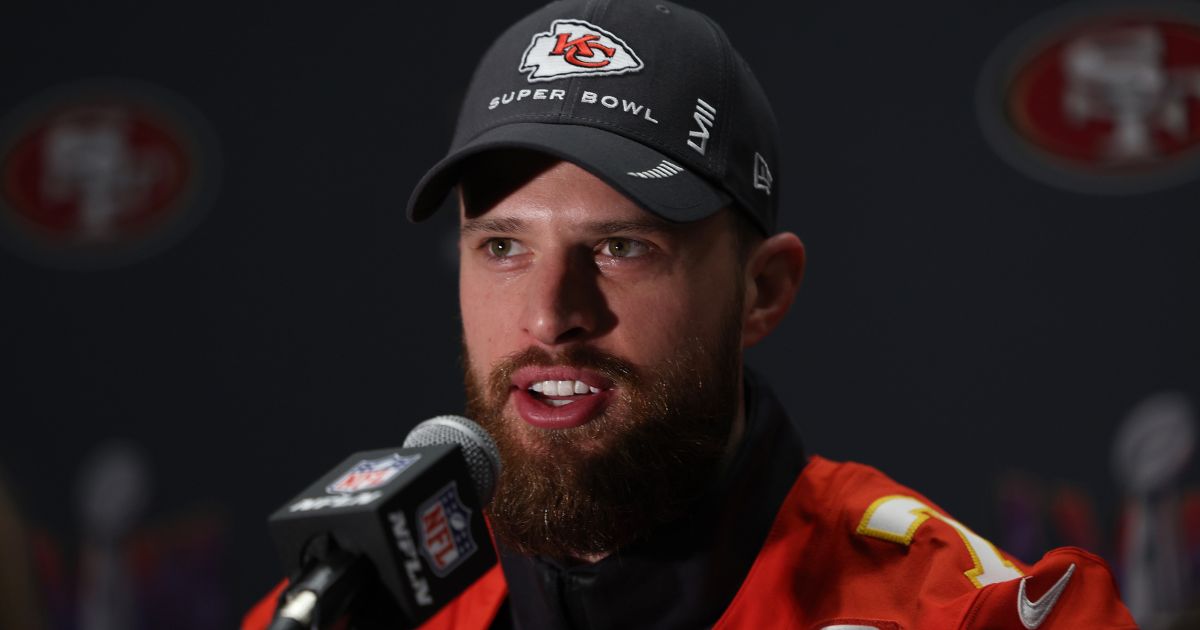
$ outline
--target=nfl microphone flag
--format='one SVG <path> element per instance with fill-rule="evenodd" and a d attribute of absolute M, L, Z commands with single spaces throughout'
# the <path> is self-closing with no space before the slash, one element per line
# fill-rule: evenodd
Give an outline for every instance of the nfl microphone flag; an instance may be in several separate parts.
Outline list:
<path fill-rule="evenodd" d="M 459 444 L 437 444 L 428 446 L 367 451 L 354 454 L 276 511 L 268 521 L 292 586 L 310 580 L 313 568 L 329 565 L 336 572 L 364 557 L 374 569 L 378 579 L 368 579 L 351 603 L 356 627 L 395 627 L 397 617 L 405 619 L 414 626 L 431 616 L 496 563 L 496 555 L 481 513 L 482 505 Z M 318 604 L 314 619 L 320 628 L 344 613 L 340 604 L 324 611 Z"/>

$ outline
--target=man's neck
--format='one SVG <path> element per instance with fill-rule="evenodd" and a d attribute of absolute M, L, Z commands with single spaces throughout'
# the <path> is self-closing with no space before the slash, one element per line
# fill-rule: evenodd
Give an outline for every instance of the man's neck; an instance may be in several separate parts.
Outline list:
<path fill-rule="evenodd" d="M 737 388 L 738 398 L 735 417 L 732 423 L 729 436 L 721 462 L 720 467 L 722 474 L 726 473 L 732 464 L 745 435 L 746 423 L 746 408 L 745 381 L 742 377 Z"/>

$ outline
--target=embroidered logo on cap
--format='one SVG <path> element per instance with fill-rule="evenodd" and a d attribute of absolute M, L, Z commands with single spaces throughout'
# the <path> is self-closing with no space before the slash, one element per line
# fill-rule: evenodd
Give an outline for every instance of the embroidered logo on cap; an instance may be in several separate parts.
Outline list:
<path fill-rule="evenodd" d="M 551 81 L 561 78 L 588 75 L 617 75 L 640 71 L 645 66 L 634 52 L 624 41 L 602 28 L 583 20 L 564 19 L 553 21 L 549 31 L 535 34 L 522 58 L 519 71 L 529 73 L 528 82 Z"/>
<path fill-rule="evenodd" d="M 684 171 L 685 169 L 667 160 L 663 160 L 655 167 L 644 171 L 628 172 L 628 175 L 645 179 L 660 179 L 670 177 Z"/>
<path fill-rule="evenodd" d="M 753 182 L 754 188 L 762 190 L 768 195 L 770 195 L 773 182 L 773 177 L 766 161 L 761 154 L 756 152 L 753 175 Z"/>
<path fill-rule="evenodd" d="M 706 153 L 706 145 L 711 133 L 710 131 L 715 124 L 717 111 L 714 107 L 702 99 L 697 97 L 696 108 L 693 117 L 699 127 L 699 131 L 689 131 L 689 136 L 688 145 L 702 155 Z M 699 144 L 694 140 L 699 139 Z"/>

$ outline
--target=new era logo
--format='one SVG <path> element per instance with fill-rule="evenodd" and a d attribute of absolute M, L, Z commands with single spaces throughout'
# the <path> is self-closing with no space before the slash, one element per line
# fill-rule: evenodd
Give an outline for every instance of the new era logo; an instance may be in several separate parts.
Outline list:
<path fill-rule="evenodd" d="M 756 152 L 753 175 L 753 184 L 755 188 L 765 191 L 767 195 L 770 195 L 773 182 L 773 177 L 765 159 L 762 155 Z"/>
<path fill-rule="evenodd" d="M 586 75 L 615 75 L 640 71 L 644 64 L 624 41 L 605 30 L 584 20 L 565 19 L 553 21 L 549 31 L 535 34 L 520 63 L 519 72 L 529 72 L 528 82 L 549 81 L 561 78 Z"/>

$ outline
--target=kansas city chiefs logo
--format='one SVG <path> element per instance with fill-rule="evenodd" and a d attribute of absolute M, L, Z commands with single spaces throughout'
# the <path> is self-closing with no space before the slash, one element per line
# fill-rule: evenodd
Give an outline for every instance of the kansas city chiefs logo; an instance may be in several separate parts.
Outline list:
<path fill-rule="evenodd" d="M 641 71 L 643 63 L 626 43 L 611 33 L 584 20 L 563 19 L 553 21 L 549 31 L 535 34 L 521 61 L 519 72 L 529 72 L 528 80 L 532 82 L 553 80 L 566 77 L 590 75 L 615 75 Z"/>

